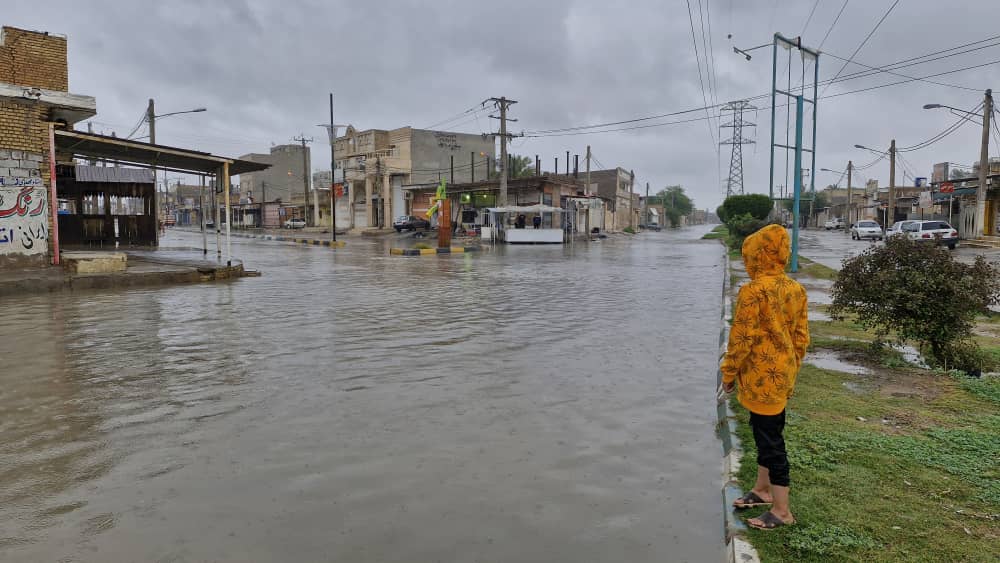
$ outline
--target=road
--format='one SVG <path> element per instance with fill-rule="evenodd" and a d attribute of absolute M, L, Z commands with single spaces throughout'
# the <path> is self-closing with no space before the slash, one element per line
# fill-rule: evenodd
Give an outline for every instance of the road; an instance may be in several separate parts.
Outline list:
<path fill-rule="evenodd" d="M 800 250 L 799 254 L 831 268 L 839 270 L 843 260 L 857 255 L 874 245 L 880 245 L 884 243 L 867 240 L 852 240 L 849 234 L 842 230 L 801 230 L 800 235 Z M 952 253 L 955 258 L 963 262 L 971 263 L 977 256 L 985 256 L 991 263 L 1000 264 L 1000 250 L 975 248 L 961 244 Z"/>
<path fill-rule="evenodd" d="M 114 293 L 68 293 L 8 299 L 0 332 L 5 357 L 16 357 L 20 369 L 0 373 L 0 461 L 0 561 L 129 561 L 716 561 L 722 559 L 721 446 L 715 435 L 714 388 L 724 262 L 721 244 L 698 240 L 705 227 L 560 247 L 506 247 L 477 254 L 407 258 L 388 256 L 387 240 L 354 240 L 344 250 L 233 238 L 233 255 L 264 274 L 261 278 Z M 199 247 L 199 234 L 172 232 L 163 239 L 164 246 Z"/>

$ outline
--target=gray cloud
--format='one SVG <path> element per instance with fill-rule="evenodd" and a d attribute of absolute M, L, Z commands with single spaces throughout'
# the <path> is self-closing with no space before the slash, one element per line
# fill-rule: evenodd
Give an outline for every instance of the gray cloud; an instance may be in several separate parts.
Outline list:
<path fill-rule="evenodd" d="M 540 130 L 628 119 L 702 106 L 702 97 L 686 2 L 604 2 L 584 0 L 492 3 L 399 1 L 382 3 L 230 1 L 135 2 L 42 1 L 8 6 L 0 23 L 66 34 L 69 38 L 71 91 L 98 97 L 97 130 L 127 133 L 141 116 L 148 98 L 154 97 L 161 112 L 208 106 L 208 113 L 173 117 L 158 124 L 158 141 L 226 154 L 263 151 L 302 132 L 318 138 L 314 148 L 326 152 L 324 133 L 314 125 L 327 120 L 327 91 L 336 93 L 336 119 L 363 128 L 424 127 L 464 111 L 488 97 L 503 95 L 519 100 L 512 112 L 516 130 Z M 513 152 L 540 156 L 546 169 L 567 150 L 582 155 L 588 143 L 602 164 L 634 169 L 640 186 L 685 185 L 700 207 L 713 207 L 721 201 L 729 157 L 727 146 L 717 153 L 715 120 L 612 133 L 516 140 Z M 894 136 L 901 146 L 914 144 L 947 127 L 955 118 L 942 111 L 922 111 L 928 101 L 969 108 L 981 101 L 982 93 L 918 82 L 820 101 L 817 167 L 843 169 L 848 159 L 866 163 L 871 155 L 852 148 L 855 143 L 884 148 Z M 731 50 L 767 43 L 775 30 L 793 37 L 803 32 L 806 45 L 818 46 L 842 6 L 841 0 L 820 0 L 807 28 L 805 24 L 814 3 L 807 0 L 691 0 L 699 51 L 703 51 L 699 5 L 710 8 L 714 62 L 716 90 L 705 92 L 710 104 L 767 93 L 770 85 L 770 57 L 767 49 L 757 50 L 749 63 Z M 992 36 L 996 12 L 987 1 L 963 0 L 947 3 L 912 0 L 901 2 L 856 58 L 876 66 Z M 848 57 L 892 2 L 850 2 L 822 48 L 832 54 Z M 934 161 L 975 161 L 980 132 L 968 125 L 934 147 L 904 155 L 916 175 L 927 176 Z M 746 184 L 750 191 L 766 192 L 768 166 L 769 100 L 759 100 L 757 145 L 744 148 Z M 1000 59 L 1000 46 L 898 71 L 918 76 Z M 1000 64 L 936 79 L 978 89 L 1000 84 Z M 489 131 L 497 125 L 482 113 L 443 126 L 471 132 Z M 828 95 L 900 80 L 882 75 L 834 84 Z M 821 78 L 833 77 L 842 64 L 829 55 L 821 60 Z M 881 164 L 861 174 L 858 184 L 868 175 L 887 183 L 887 166 Z M 820 173 L 817 187 L 838 180 L 836 175 Z"/>

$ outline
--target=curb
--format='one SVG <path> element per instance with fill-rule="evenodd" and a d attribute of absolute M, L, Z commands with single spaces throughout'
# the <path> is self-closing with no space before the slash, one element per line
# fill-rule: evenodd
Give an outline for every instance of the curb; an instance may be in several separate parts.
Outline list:
<path fill-rule="evenodd" d="M 738 516 L 731 504 L 742 494 L 737 481 L 743 450 L 736 434 L 736 418 L 729 405 L 729 401 L 725 400 L 717 405 L 718 431 L 723 447 L 723 466 L 724 482 L 722 492 L 724 523 L 724 535 L 726 543 L 726 560 L 731 563 L 759 563 L 760 559 L 755 549 L 742 537 L 747 531 L 747 527 Z M 730 258 L 727 251 L 725 257 L 724 278 L 722 286 L 722 301 L 721 324 L 719 339 L 719 349 L 720 359 L 726 350 L 729 330 L 729 321 L 732 315 Z M 717 386 L 721 386 L 722 377 L 721 370 L 717 370 Z"/>
<path fill-rule="evenodd" d="M 390 248 L 390 255 L 403 256 L 421 256 L 445 254 L 458 254 L 479 251 L 481 248 L 477 246 L 471 246 L 469 247 L 448 247 L 442 248 L 414 249 Z"/>
<path fill-rule="evenodd" d="M 287 237 L 279 235 L 248 234 L 234 233 L 230 233 L 231 237 L 239 238 L 264 240 L 282 242 L 287 242 L 317 246 L 321 246 L 335 248 L 342 248 L 346 246 L 345 241 L 335 241 L 314 239 Z M 186 232 L 201 232 L 199 231 L 185 231 Z"/>

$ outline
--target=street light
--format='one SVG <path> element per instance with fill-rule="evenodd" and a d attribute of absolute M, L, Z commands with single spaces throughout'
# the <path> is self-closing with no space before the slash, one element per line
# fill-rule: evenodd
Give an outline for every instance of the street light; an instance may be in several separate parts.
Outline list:
<path fill-rule="evenodd" d="M 981 126 L 981 121 L 977 121 L 972 117 L 980 118 L 979 114 L 942 104 L 932 103 L 923 105 L 923 109 L 927 110 L 934 109 L 946 109 L 950 110 L 949 113 L 956 114 L 955 112 L 966 115 L 965 119 Z"/>

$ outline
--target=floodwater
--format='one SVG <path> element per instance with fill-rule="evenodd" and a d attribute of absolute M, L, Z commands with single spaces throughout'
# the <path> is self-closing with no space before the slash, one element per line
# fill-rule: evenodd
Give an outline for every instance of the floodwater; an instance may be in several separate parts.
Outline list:
<path fill-rule="evenodd" d="M 389 258 L 385 241 L 354 240 L 342 250 L 233 239 L 234 255 L 264 275 L 235 281 L 113 293 L 56 294 L 3 300 L 0 349 L 6 359 L 0 380 L 0 561 L 351 561 L 716 561 L 722 559 L 721 448 L 715 434 L 715 384 L 723 264 L 721 244 L 697 240 L 707 227 L 559 247 L 507 247 L 479 254 Z M 197 246 L 199 235 L 171 232 L 163 245 Z"/>

